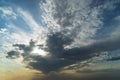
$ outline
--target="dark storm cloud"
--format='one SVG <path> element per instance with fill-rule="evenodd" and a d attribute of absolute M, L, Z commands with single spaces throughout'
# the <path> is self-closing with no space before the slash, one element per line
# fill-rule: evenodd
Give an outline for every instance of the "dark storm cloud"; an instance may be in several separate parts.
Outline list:
<path fill-rule="evenodd" d="M 119 41 L 120 43 L 120 38 L 112 39 L 110 38 L 108 39 L 94 43 L 90 45 L 79 48 L 75 48 L 68 50 L 66 50 L 65 54 L 72 56 L 77 56 L 78 54 L 78 56 L 82 54 L 86 55 L 87 54 L 97 53 L 107 51 L 111 51 L 120 49 L 120 45 Z"/>
<path fill-rule="evenodd" d="M 48 36 L 47 43 L 48 49 L 46 50 L 50 53 L 51 57 L 47 58 L 44 58 L 40 56 L 36 56 L 30 55 L 31 52 L 35 45 L 35 42 L 31 41 L 30 40 L 29 46 L 23 45 L 17 45 L 19 44 L 13 45 L 19 47 L 19 49 L 24 51 L 23 55 L 21 56 L 23 56 L 25 61 L 29 61 L 29 59 L 29 58 L 33 60 L 35 60 L 35 62 L 30 62 L 28 66 L 30 66 L 34 69 L 40 70 L 45 73 L 49 73 L 49 72 L 58 70 L 66 66 L 76 63 L 77 61 L 81 61 L 89 59 L 95 56 L 97 56 L 93 53 L 98 53 L 106 51 L 111 51 L 115 50 L 120 49 L 120 45 L 119 43 L 120 39 L 118 38 L 114 40 L 115 39 L 109 39 L 95 43 L 88 46 L 84 46 L 84 47 L 68 49 L 64 49 L 64 45 L 69 44 L 73 41 L 70 38 L 66 37 L 60 33 L 55 33 L 53 34 Z M 16 55 L 15 53 L 16 52 L 11 51 L 9 53 L 8 51 L 8 56 L 11 57 Z M 18 53 L 17 56 L 19 54 L 17 51 L 16 53 Z M 26 59 L 26 55 L 27 57 L 28 59 Z M 119 58 L 114 58 L 117 59 Z M 113 60 L 115 59 L 110 59 Z"/>
<path fill-rule="evenodd" d="M 35 69 L 41 70 L 45 73 L 47 73 L 51 71 L 55 71 L 65 66 L 69 65 L 73 63 L 75 63 L 75 61 L 73 60 L 71 60 L 64 58 L 64 51 L 65 51 L 63 46 L 66 44 L 69 44 L 72 40 L 64 36 L 60 33 L 54 33 L 56 34 L 49 35 L 47 41 L 47 43 L 48 49 L 46 50 L 50 53 L 51 57 L 46 59 L 44 58 L 39 58 L 41 57 L 33 58 L 37 61 L 33 63 L 33 62 L 30 63 L 30 67 L 31 66 Z"/>
<path fill-rule="evenodd" d="M 5 57 L 14 59 L 20 57 L 19 52 L 15 51 L 11 51 L 6 54 L 9 54 Z"/>
<path fill-rule="evenodd" d="M 74 48 L 66 50 L 62 47 L 66 44 L 63 42 L 65 42 L 64 40 L 67 40 L 63 38 L 63 39 L 63 41 L 61 36 L 60 38 L 60 34 L 58 37 L 58 35 L 54 36 L 56 35 L 53 35 L 49 37 L 47 42 L 49 43 L 48 48 L 49 52 L 54 56 L 57 57 L 57 60 L 52 59 L 54 60 L 53 61 L 49 63 L 53 66 L 47 65 L 48 67 L 48 69 L 53 70 L 49 68 L 51 67 L 55 70 L 56 70 L 63 67 L 74 63 L 78 61 L 81 61 L 89 59 L 95 56 L 97 56 L 93 53 L 98 53 L 106 51 L 113 51 L 119 49 L 120 49 L 120 45 L 119 43 L 120 39 L 119 38 L 114 40 L 115 39 L 109 39 L 95 43 L 88 46 L 83 47 L 79 48 Z M 67 37 L 68 41 L 69 39 Z M 60 42 L 60 46 L 59 44 Z M 58 38 L 59 37 L 59 40 Z M 65 44 L 62 44 L 63 43 Z"/>
<path fill-rule="evenodd" d="M 41 60 L 39 56 L 39 58 L 40 60 L 36 62 L 30 62 L 30 64 L 28 64 L 34 68 L 32 69 L 36 69 L 42 71 L 44 73 L 48 73 L 52 71 L 59 71 L 59 69 L 64 68 L 62 67 L 72 64 L 70 63 L 75 63 L 75 61 L 68 60 L 64 59 L 66 60 L 62 60 L 58 58 L 56 60 L 53 56 L 54 59 L 47 60 L 42 58 Z"/>
<path fill-rule="evenodd" d="M 115 61 L 120 60 L 120 56 L 116 56 L 118 57 L 113 57 L 109 59 L 106 60 L 108 61 Z"/>
<path fill-rule="evenodd" d="M 74 40 L 70 38 L 71 37 L 65 36 L 61 33 L 63 32 L 58 32 L 56 33 L 51 34 L 53 35 L 48 35 L 47 44 L 49 52 L 54 55 L 60 57 L 60 55 L 63 55 L 64 51 L 64 45 L 68 45 L 72 43 L 71 42 Z"/>
<path fill-rule="evenodd" d="M 74 48 L 67 50 L 62 47 L 66 44 L 67 44 L 66 40 L 68 41 L 69 39 L 71 42 L 71 39 L 67 38 L 66 39 L 59 33 L 58 33 L 48 36 L 47 44 L 48 48 L 48 53 L 49 51 L 52 56 L 50 59 L 44 59 L 43 57 L 43 59 L 39 57 L 34 59 L 37 61 L 33 63 L 33 62 L 30 63 L 30 67 L 31 66 L 35 69 L 41 70 L 45 73 L 48 73 L 49 72 L 58 70 L 66 66 L 76 63 L 77 61 L 81 61 L 89 59 L 95 56 L 97 56 L 93 53 L 98 53 L 106 51 L 111 51 L 115 50 L 120 49 L 119 39 L 113 40 L 107 39 L 107 40 L 95 43 L 88 46 L 83 47 L 79 48 Z M 87 64 L 86 65 L 87 67 Z"/>
<path fill-rule="evenodd" d="M 30 58 L 30 54 L 33 49 L 35 45 L 35 44 L 36 43 L 31 40 L 29 43 L 29 45 L 21 44 L 14 44 L 13 47 L 18 48 L 20 49 L 18 50 L 13 50 L 15 51 L 10 51 L 6 54 L 9 54 L 7 56 L 8 58 L 12 58 L 12 57 L 17 58 L 19 56 L 20 57 L 22 55 L 24 59 L 24 60 L 28 58 Z M 22 53 L 19 51 L 20 50 L 23 51 Z M 17 57 L 15 57 L 15 56 L 16 56 Z"/>
<path fill-rule="evenodd" d="M 24 51 L 24 53 L 29 54 L 33 49 L 35 45 L 35 41 L 34 43 L 32 40 L 30 41 L 28 46 L 24 44 L 15 44 L 12 46 L 16 47 L 20 48 L 19 49 Z"/>

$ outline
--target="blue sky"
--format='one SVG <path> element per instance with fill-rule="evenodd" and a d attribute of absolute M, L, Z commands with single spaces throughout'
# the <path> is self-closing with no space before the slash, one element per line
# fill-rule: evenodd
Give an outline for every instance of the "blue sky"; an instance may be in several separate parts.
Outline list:
<path fill-rule="evenodd" d="M 47 79 L 51 74 L 56 75 L 63 75 L 61 73 L 71 72 L 69 73 L 74 72 L 74 75 L 81 75 L 85 73 L 86 77 L 89 72 L 93 73 L 92 75 L 96 76 L 102 72 L 108 76 L 112 75 L 111 71 L 115 72 L 113 74 L 117 76 L 116 70 L 120 70 L 120 42 L 119 44 L 120 38 L 120 31 L 119 33 L 120 27 L 120 0 L 75 0 L 77 1 L 71 0 L 34 0 L 36 1 L 30 0 L 8 0 L 10 1 L 5 0 L 1 0 L 0 3 L 0 70 L 4 71 L 3 73 L 9 72 L 9 70 L 14 68 L 19 69 L 23 69 L 31 71 L 35 70 L 37 72 L 41 72 L 41 74 L 49 74 L 44 78 Z"/>

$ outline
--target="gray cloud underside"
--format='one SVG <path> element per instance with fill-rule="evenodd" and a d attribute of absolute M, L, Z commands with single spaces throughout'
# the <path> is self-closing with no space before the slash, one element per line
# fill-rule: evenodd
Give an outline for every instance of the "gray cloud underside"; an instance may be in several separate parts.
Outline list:
<path fill-rule="evenodd" d="M 35 56 L 28 54 L 31 53 L 30 50 L 27 50 L 32 47 L 28 47 L 28 49 L 26 49 L 25 47 L 18 45 L 20 44 L 15 45 L 20 47 L 19 48 L 24 50 L 24 53 L 21 55 L 24 57 L 24 61 L 29 61 L 31 59 L 35 60 L 35 62 L 31 62 L 30 61 L 29 66 L 31 66 L 35 69 L 43 71 L 44 73 L 48 73 L 49 72 L 58 70 L 66 66 L 76 63 L 77 61 L 81 61 L 89 59 L 97 55 L 94 53 L 98 53 L 106 51 L 111 51 L 115 50 L 120 49 L 120 45 L 119 43 L 120 39 L 119 38 L 115 40 L 109 39 L 95 43 L 88 46 L 84 46 L 84 47 L 68 49 L 64 49 L 63 45 L 68 43 L 65 41 L 68 40 L 66 41 L 70 40 L 68 38 L 66 39 L 64 38 L 63 40 L 60 34 L 58 35 L 56 35 L 57 33 L 55 35 L 49 36 L 47 41 L 48 45 L 47 43 L 48 49 L 46 50 L 50 53 L 51 57 L 47 58 L 44 58 L 40 56 Z M 15 56 L 14 55 L 16 54 L 10 54 L 12 52 L 8 52 L 8 56 L 12 58 L 12 56 L 11 55 Z M 28 53 L 27 55 L 27 51 L 29 51 Z M 30 46 L 32 45 L 28 45 Z"/>

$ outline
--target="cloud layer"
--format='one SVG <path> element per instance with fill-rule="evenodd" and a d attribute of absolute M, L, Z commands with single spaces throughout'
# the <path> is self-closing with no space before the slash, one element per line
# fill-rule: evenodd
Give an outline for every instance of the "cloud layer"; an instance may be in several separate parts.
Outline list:
<path fill-rule="evenodd" d="M 44 11 L 43 12 L 42 18 L 47 27 L 47 30 L 43 27 L 41 27 L 35 22 L 33 18 L 29 13 L 24 11 L 20 9 L 19 14 L 21 14 L 22 18 L 27 24 L 32 31 L 33 34 L 30 34 L 28 38 L 30 39 L 26 39 L 30 42 L 26 44 L 17 43 L 12 46 L 16 49 L 8 52 L 7 58 L 17 58 L 21 57 L 23 58 L 23 62 L 30 68 L 36 69 L 43 72 L 44 73 L 48 73 L 52 71 L 58 71 L 69 65 L 76 64 L 76 62 L 79 62 L 87 60 L 97 56 L 100 56 L 102 52 L 106 52 L 109 51 L 109 52 L 120 49 L 120 45 L 119 40 L 120 42 L 120 36 L 115 37 L 110 35 L 104 34 L 108 37 L 102 38 L 103 37 L 98 37 L 99 31 L 103 30 L 105 26 L 104 18 L 105 11 L 111 11 L 117 8 L 114 4 L 118 3 L 118 1 L 100 1 L 96 0 L 96 2 L 93 6 L 94 1 L 90 0 L 50 0 L 40 4 L 40 8 Z M 35 47 L 36 48 L 37 46 L 39 50 L 43 50 L 46 53 L 48 53 L 48 55 L 44 57 L 40 55 L 34 55 L 36 54 L 32 53 Z M 40 40 L 35 38 L 40 37 Z M 116 60 L 119 58 L 115 59 L 109 59 L 112 60 Z M 31 37 L 34 40 L 30 40 Z M 102 4 L 98 4 L 98 2 L 100 3 Z M 112 5 L 111 7 L 108 5 Z M 26 35 L 27 37 L 27 32 Z M 99 39 L 96 38 L 101 38 Z"/>

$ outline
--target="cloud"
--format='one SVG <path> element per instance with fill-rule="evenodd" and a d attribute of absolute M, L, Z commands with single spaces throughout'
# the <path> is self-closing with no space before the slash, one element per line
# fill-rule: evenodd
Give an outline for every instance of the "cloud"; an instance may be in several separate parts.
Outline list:
<path fill-rule="evenodd" d="M 7 53 L 9 55 L 5 57 L 9 58 L 13 58 L 12 59 L 20 57 L 19 56 L 19 52 L 15 51 L 11 51 Z"/>
<path fill-rule="evenodd" d="M 39 43 L 44 43 L 45 40 L 42 40 L 47 37 L 44 37 L 46 34 L 47 29 L 46 31 L 42 31 L 45 30 L 37 23 L 29 12 L 28 10 L 28 12 L 17 6 L 14 5 L 9 7 L 5 6 L 7 7 L 0 7 L 0 11 L 2 11 L 2 13 L 0 17 L 4 18 L 3 19 L 2 25 L 3 24 L 5 25 L 2 27 L 6 27 L 5 28 L 1 28 L 0 31 L 0 35 L 1 39 L 0 44 L 5 49 L 1 52 L 3 53 L 5 52 L 13 49 L 12 45 L 15 44 L 23 44 L 28 45 L 30 40 L 33 39 L 38 41 L 38 43 L 41 42 Z M 29 32 L 23 29 L 25 27 L 30 27 L 31 31 Z M 16 18 L 17 19 L 13 19 L 14 15 Z M 7 46 L 7 50 L 6 47 L 3 46 Z M 24 25 L 26 24 L 29 26 Z M 15 6 L 16 7 L 16 8 L 13 7 Z M 20 24 L 17 24 L 18 23 Z M 35 35 L 37 36 L 34 36 Z"/>
<path fill-rule="evenodd" d="M 98 42 L 94 43 L 90 45 L 79 48 L 74 48 L 69 50 L 69 49 L 65 52 L 69 54 L 67 55 L 72 55 L 70 56 L 74 55 L 79 55 L 83 53 L 85 54 L 83 55 L 88 54 L 99 52 L 110 51 L 116 50 L 120 48 L 119 43 L 120 38 L 112 39 L 108 38 L 108 39 Z M 75 52 L 75 53 L 74 54 L 74 52 Z M 76 53 L 77 53 L 78 54 L 76 54 Z"/>
<path fill-rule="evenodd" d="M 41 25 L 37 23 L 32 15 L 32 13 L 31 15 L 29 11 L 25 11 L 25 10 L 18 7 L 17 10 L 17 11 L 19 15 L 19 18 L 20 16 L 25 23 L 26 25 L 27 23 L 27 27 L 30 28 L 30 32 L 24 31 L 26 33 L 23 33 L 23 37 L 25 34 L 27 41 L 29 41 L 31 39 L 39 41 L 42 43 L 44 43 L 44 42 L 46 38 L 47 28 L 45 31 L 45 28 Z M 25 27 L 25 25 L 21 26 L 24 27 Z M 19 25 L 19 27 L 20 27 L 20 26 Z M 21 31 L 20 30 L 20 32 L 21 32 Z M 28 37 L 28 38 L 27 39 L 27 37 Z M 28 39 L 29 37 L 29 40 Z"/>
<path fill-rule="evenodd" d="M 0 28 L 0 34 L 5 34 L 7 30 L 6 28 Z"/>
<path fill-rule="evenodd" d="M 113 18 L 114 22 L 116 22 L 115 26 L 116 26 L 115 28 L 113 24 L 112 27 L 114 27 L 110 35 L 110 36 L 114 38 L 115 37 L 120 37 L 119 33 L 120 35 L 119 29 L 120 31 L 120 25 L 119 27 L 120 23 L 119 25 L 120 19 L 120 14 L 119 16 L 115 16 L 114 20 Z"/>
<path fill-rule="evenodd" d="M 119 39 L 114 40 L 110 39 L 103 41 L 95 43 L 91 45 L 78 48 L 66 49 L 64 49 L 63 45 L 71 43 L 69 42 L 71 41 L 70 39 L 65 37 L 65 38 L 59 33 L 55 33 L 53 36 L 53 34 L 49 36 L 48 37 L 47 43 L 48 49 L 45 51 L 48 51 L 50 53 L 50 57 L 45 58 L 37 55 L 38 56 L 32 55 L 31 54 L 32 50 L 35 46 L 35 42 L 31 41 L 30 42 L 28 46 L 24 45 L 17 45 L 19 44 L 13 45 L 19 47 L 20 50 L 23 50 L 22 56 L 23 56 L 25 63 L 27 60 L 28 64 L 28 67 L 33 67 L 31 68 L 39 70 L 45 73 L 49 73 L 49 72 L 58 70 L 66 66 L 76 63 L 78 61 L 83 61 L 91 58 L 97 55 L 94 53 L 99 53 L 98 56 L 101 52 L 110 51 L 111 51 L 119 49 L 120 47 L 118 43 L 119 43 Z M 11 55 L 9 55 L 10 51 L 9 53 L 8 51 L 8 56 L 11 57 Z M 87 66 L 87 64 L 83 65 L 86 66 Z M 68 41 L 69 39 L 70 41 Z"/>
<path fill-rule="evenodd" d="M 37 30 L 41 30 L 43 28 L 38 24 L 37 24 L 32 16 L 29 12 L 22 10 L 24 9 L 18 8 L 18 10 L 17 8 L 18 12 L 22 18 L 27 24 L 30 28 L 31 30 L 36 31 Z M 33 26 L 34 26 L 34 27 L 33 28 Z M 37 31 L 37 32 L 38 32 L 39 31 Z M 40 31 L 40 32 L 41 32 L 42 31 Z"/>
<path fill-rule="evenodd" d="M 92 10 L 90 7 L 90 4 L 93 2 L 88 0 L 83 1 L 85 0 L 78 1 L 80 0 L 73 1 L 73 0 L 68 1 L 68 0 L 63 1 L 53 0 L 49 0 L 51 1 L 47 1 L 44 5 L 43 3 L 43 8 L 42 8 L 45 12 L 43 16 L 42 16 L 44 20 L 48 25 L 48 26 L 52 32 L 57 32 L 61 31 L 64 35 L 68 36 L 72 36 L 70 37 L 73 38 L 74 41 L 72 43 L 69 47 L 78 46 L 82 45 L 81 46 L 89 44 L 94 40 L 92 39 L 95 35 L 98 29 L 99 30 L 101 27 L 102 23 L 100 15 L 101 15 L 101 9 L 100 9 L 96 7 L 95 6 Z"/>
<path fill-rule="evenodd" d="M 13 10 L 11 7 L 0 7 L 0 10 L 2 13 L 1 17 L 8 19 L 16 19 L 17 15 Z"/>
<path fill-rule="evenodd" d="M 29 45 L 21 44 L 14 44 L 13 46 L 19 49 L 20 50 L 15 50 L 20 53 L 19 54 L 19 55 L 23 57 L 23 61 L 26 61 L 30 59 L 31 54 L 30 54 L 33 50 L 35 46 L 35 42 L 32 41 L 32 39 L 29 43 Z M 11 56 L 11 57 L 15 55 L 10 55 L 9 56 L 9 52 L 8 54 L 9 58 Z M 20 52 L 20 51 L 21 51 L 22 52 Z"/>
<path fill-rule="evenodd" d="M 106 60 L 108 61 L 115 61 L 120 60 L 120 56 L 116 57 L 113 57 L 109 59 Z"/>
<path fill-rule="evenodd" d="M 20 49 L 17 51 L 24 51 L 19 53 L 23 58 L 23 62 L 26 63 L 28 68 L 36 69 L 43 72 L 44 73 L 49 73 L 49 72 L 62 70 L 64 67 L 83 61 L 96 57 L 96 54 L 100 56 L 102 52 L 111 51 L 117 50 L 120 49 L 120 45 L 119 43 L 120 39 L 119 37 L 115 38 L 108 37 L 104 39 L 100 40 L 96 40 L 95 37 L 97 36 L 97 32 L 101 29 L 103 24 L 104 24 L 102 20 L 102 13 L 104 10 L 104 8 L 101 8 L 101 5 L 97 6 L 95 6 L 91 8 L 92 1 L 88 0 L 49 0 L 42 4 L 41 7 L 44 11 L 42 17 L 47 26 L 48 29 L 45 30 L 38 25 L 34 20 L 34 18 L 27 12 L 20 9 L 17 9 L 21 11 L 19 12 L 22 18 L 33 31 L 33 35 L 29 37 L 35 39 L 37 34 L 40 38 L 41 36 L 41 39 L 36 41 L 32 40 L 30 41 L 28 45 L 24 44 L 16 44 L 12 46 Z M 43 51 L 49 53 L 46 57 L 43 57 L 39 55 L 33 55 L 33 51 L 35 47 L 39 47 L 38 49 Z M 7 53 L 8 57 L 12 57 L 16 55 L 16 52 L 11 51 Z M 87 64 L 91 62 L 93 61 L 91 61 L 85 64 L 82 65 L 84 66 L 88 66 Z M 43 41 L 44 43 L 39 43 Z M 41 45 L 42 44 L 42 46 L 38 46 Z"/>

